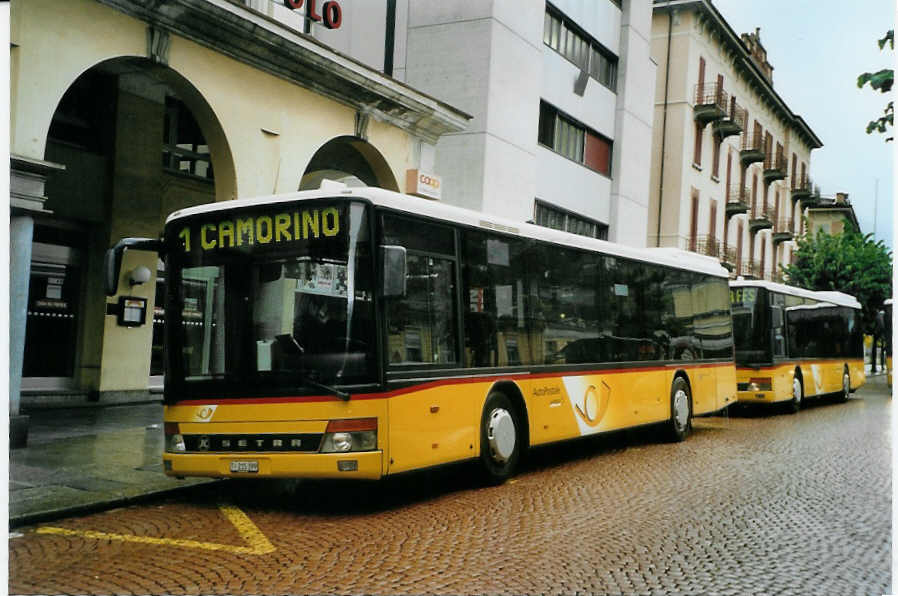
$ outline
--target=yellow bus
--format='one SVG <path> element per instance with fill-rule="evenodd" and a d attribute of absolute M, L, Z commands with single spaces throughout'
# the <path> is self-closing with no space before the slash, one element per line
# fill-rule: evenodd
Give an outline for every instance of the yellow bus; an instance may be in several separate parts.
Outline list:
<path fill-rule="evenodd" d="M 787 403 L 791 412 L 797 412 L 806 398 L 837 393 L 843 401 L 865 382 L 863 339 L 860 317 L 861 306 L 855 298 L 844 293 L 813 291 L 776 283 L 756 280 L 737 280 L 730 282 L 734 332 L 739 403 Z"/>
<path fill-rule="evenodd" d="M 735 402 L 735 372 L 727 273 L 716 260 L 672 249 L 636 249 L 378 189 L 341 187 L 191 207 L 169 215 L 161 240 L 124 239 L 107 253 L 107 293 L 116 293 L 123 250 L 155 250 L 164 255 L 167 273 L 164 399 L 164 471 L 171 476 L 377 478 L 464 460 L 479 460 L 489 482 L 508 479 L 528 447 L 654 423 L 672 440 L 683 440 L 690 431 L 693 416 L 716 412 Z"/>
<path fill-rule="evenodd" d="M 884 301 L 884 310 L 883 317 L 885 341 L 887 381 L 890 388 L 892 384 L 892 340 L 893 342 L 892 331 L 893 327 L 892 320 L 892 309 L 893 299 L 890 298 Z"/>

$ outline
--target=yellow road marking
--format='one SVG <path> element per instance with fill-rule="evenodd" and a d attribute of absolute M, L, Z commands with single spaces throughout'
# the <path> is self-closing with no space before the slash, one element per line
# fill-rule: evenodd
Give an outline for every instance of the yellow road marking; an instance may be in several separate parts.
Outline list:
<path fill-rule="evenodd" d="M 73 530 L 47 526 L 38 528 L 36 532 L 40 534 L 47 534 L 73 536 L 101 540 L 111 540 L 163 546 L 172 546 L 228 552 L 238 554 L 262 555 L 273 553 L 276 549 L 252 521 L 239 508 L 229 505 L 219 505 L 219 508 L 226 518 L 232 523 L 248 546 L 238 546 L 182 539 L 164 538 L 157 538 L 142 536 L 110 533 L 86 530 Z"/>

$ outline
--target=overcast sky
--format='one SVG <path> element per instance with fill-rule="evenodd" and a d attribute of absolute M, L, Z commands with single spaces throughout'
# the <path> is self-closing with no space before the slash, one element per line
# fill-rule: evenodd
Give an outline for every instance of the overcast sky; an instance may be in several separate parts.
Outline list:
<path fill-rule="evenodd" d="M 772 66 L 774 87 L 793 112 L 802 116 L 825 146 L 811 152 L 810 175 L 825 196 L 847 191 L 864 233 L 874 232 L 876 237 L 893 247 L 893 186 L 894 142 L 884 143 L 881 133 L 865 134 L 867 122 L 880 116 L 889 98 L 867 86 L 858 90 L 856 83 L 858 74 L 895 67 L 895 54 L 888 46 L 881 52 L 876 42 L 895 26 L 895 0 L 864 0 L 860 3 L 836 0 L 711 0 L 738 35 L 761 27 L 760 38 Z"/>

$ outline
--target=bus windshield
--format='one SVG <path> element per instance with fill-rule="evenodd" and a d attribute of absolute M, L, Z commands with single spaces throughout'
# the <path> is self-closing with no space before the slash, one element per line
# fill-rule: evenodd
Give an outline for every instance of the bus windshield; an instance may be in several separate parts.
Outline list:
<path fill-rule="evenodd" d="M 365 205 L 335 199 L 236 211 L 211 212 L 171 222 L 166 230 L 171 274 L 168 309 L 177 318 L 167 336 L 171 385 L 191 395 L 237 396 L 293 393 L 297 391 L 321 392 L 323 386 L 373 383 L 375 369 L 372 270 L 370 239 Z"/>
<path fill-rule="evenodd" d="M 737 364 L 748 364 L 769 363 L 773 361 L 769 327 L 768 312 L 766 305 L 766 293 L 757 288 L 751 287 L 735 287 L 731 290 L 731 301 L 735 347 L 735 360 Z"/>

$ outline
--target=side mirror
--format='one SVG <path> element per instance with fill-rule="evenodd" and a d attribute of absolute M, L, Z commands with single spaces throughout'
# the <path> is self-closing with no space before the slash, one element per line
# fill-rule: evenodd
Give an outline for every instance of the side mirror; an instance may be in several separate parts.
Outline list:
<path fill-rule="evenodd" d="M 122 260 L 122 256 L 125 250 L 129 249 L 150 251 L 159 253 L 161 257 L 163 253 L 163 244 L 161 240 L 157 240 L 144 238 L 124 238 L 118 242 L 111 248 L 107 250 L 104 261 L 104 288 L 107 295 L 111 296 L 115 295 L 118 289 L 119 277 Z"/>
<path fill-rule="evenodd" d="M 383 267 L 382 292 L 383 297 L 399 297 L 406 295 L 407 262 L 405 246 L 383 245 L 381 248 Z"/>
<path fill-rule="evenodd" d="M 782 308 L 775 306 L 771 307 L 771 327 L 774 328 L 782 327 L 784 323 L 784 319 L 783 312 Z"/>

